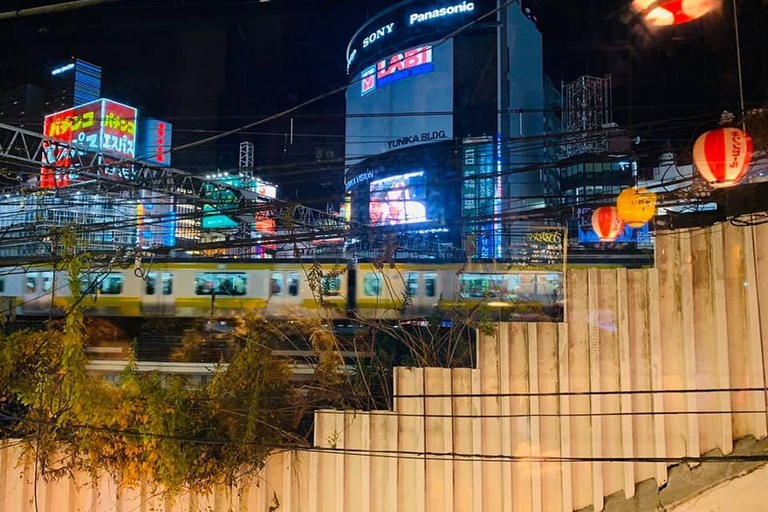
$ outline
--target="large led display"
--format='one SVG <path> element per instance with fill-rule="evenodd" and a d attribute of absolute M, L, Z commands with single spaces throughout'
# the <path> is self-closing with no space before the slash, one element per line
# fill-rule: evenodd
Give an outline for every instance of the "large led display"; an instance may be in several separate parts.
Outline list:
<path fill-rule="evenodd" d="M 650 235 L 649 224 L 647 223 L 639 228 L 633 228 L 626 224 L 623 230 L 616 239 L 612 243 L 620 244 L 623 243 L 645 245 L 652 243 Z M 591 219 L 592 209 L 579 209 L 577 213 L 580 219 L 578 231 L 578 239 L 580 244 L 601 244 L 600 240 L 596 233 L 592 227 L 591 222 L 587 222 L 586 219 Z"/>
<path fill-rule="evenodd" d="M 202 192 L 203 197 L 210 203 L 203 206 L 203 217 L 201 223 L 202 229 L 234 229 L 239 227 L 240 222 L 234 214 L 237 210 L 238 204 L 236 193 L 231 189 L 216 187 L 214 183 L 209 186 L 204 186 Z M 225 176 L 216 179 L 216 183 L 222 183 L 233 187 L 246 189 L 254 192 L 265 199 L 276 199 L 277 191 L 275 186 L 247 176 Z M 265 215 L 256 215 L 255 231 L 274 233 L 274 220 Z"/>
<path fill-rule="evenodd" d="M 369 205 L 370 221 L 372 225 L 396 225 L 427 221 L 426 203 L 425 176 L 423 171 L 394 176 L 370 182 L 370 200 Z"/>
<path fill-rule="evenodd" d="M 99 163 L 103 165 L 101 173 L 106 177 L 123 178 L 126 171 L 123 165 L 116 165 L 120 159 L 131 159 L 135 157 L 137 126 L 137 109 L 106 99 L 101 99 L 46 116 L 44 120 L 44 135 L 50 139 L 79 146 L 78 150 L 45 141 L 43 145 L 43 165 L 40 183 L 41 188 L 58 188 L 67 186 L 72 181 L 77 179 L 77 170 L 73 167 L 72 158 L 79 156 L 78 152 L 89 153 L 101 153 Z"/>
<path fill-rule="evenodd" d="M 350 164 L 369 156 L 401 148 L 453 138 L 453 42 L 449 40 L 437 45 L 426 45 L 405 48 L 373 63 L 355 77 L 355 83 L 347 91 L 346 156 Z"/>

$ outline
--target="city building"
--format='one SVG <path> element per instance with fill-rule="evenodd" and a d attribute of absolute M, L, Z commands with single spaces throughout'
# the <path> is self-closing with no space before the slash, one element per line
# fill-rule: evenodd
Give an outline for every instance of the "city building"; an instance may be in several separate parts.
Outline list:
<path fill-rule="evenodd" d="M 51 71 L 46 85 L 45 114 L 74 107 L 91 102 L 101 97 L 101 68 L 97 66 L 73 57 L 69 62 L 65 63 Z"/>
<path fill-rule="evenodd" d="M 399 3 L 375 15 L 353 35 L 347 49 L 347 67 L 350 85 L 346 97 L 346 162 L 345 185 L 349 198 L 351 220 L 429 235 L 440 241 L 458 244 L 468 235 L 478 236 L 481 257 L 498 257 L 502 252 L 502 212 L 512 207 L 535 208 L 541 201 L 542 185 L 538 165 L 546 158 L 540 138 L 544 132 L 544 78 L 542 66 L 542 39 L 530 10 L 516 3 L 493 12 L 502 2 L 487 0 L 457 2 L 450 4 L 412 0 Z"/>
<path fill-rule="evenodd" d="M 25 84 L 0 93 L 0 123 L 16 126 L 34 131 L 39 130 L 40 122 L 43 115 L 44 99 L 44 91 L 42 88 L 32 84 Z"/>

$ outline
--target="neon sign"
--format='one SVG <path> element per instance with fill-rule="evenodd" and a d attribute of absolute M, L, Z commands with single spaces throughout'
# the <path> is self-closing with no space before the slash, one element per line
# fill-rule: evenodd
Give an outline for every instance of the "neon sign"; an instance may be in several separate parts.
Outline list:
<path fill-rule="evenodd" d="M 393 22 L 378 29 L 363 39 L 363 48 L 367 48 L 371 44 L 380 39 L 393 32 L 395 23 Z"/>
<path fill-rule="evenodd" d="M 73 69 L 74 69 L 75 65 L 74 63 L 71 63 L 64 66 L 52 70 L 51 75 L 57 75 Z"/>
<path fill-rule="evenodd" d="M 362 84 L 361 95 L 366 95 L 376 89 L 397 81 L 434 71 L 434 65 L 432 61 L 432 47 L 427 45 L 404 51 L 381 60 L 375 65 L 363 71 L 361 83 Z"/>
<path fill-rule="evenodd" d="M 72 158 L 88 153 L 102 153 L 114 157 L 102 156 L 98 163 L 107 165 L 101 171 L 105 176 L 126 178 L 127 170 L 123 165 L 116 165 L 116 158 L 134 158 L 137 127 L 137 112 L 135 108 L 105 99 L 101 99 L 46 116 L 44 122 L 44 134 L 49 140 L 43 142 L 43 166 L 40 183 L 41 188 L 58 188 L 68 186 L 69 182 L 78 178 L 72 163 Z M 55 143 L 64 142 L 66 146 Z"/>
<path fill-rule="evenodd" d="M 412 25 L 433 19 L 437 19 L 452 15 L 474 11 L 475 6 L 473 2 L 467 2 L 465 1 L 458 5 L 436 9 L 422 13 L 414 13 L 409 16 L 409 24 Z"/>

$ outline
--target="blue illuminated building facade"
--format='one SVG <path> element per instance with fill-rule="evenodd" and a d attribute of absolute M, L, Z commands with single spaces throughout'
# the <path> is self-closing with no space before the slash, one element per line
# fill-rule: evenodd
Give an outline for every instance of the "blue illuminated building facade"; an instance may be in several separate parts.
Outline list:
<path fill-rule="evenodd" d="M 71 61 L 56 68 L 51 71 L 46 91 L 46 114 L 70 108 L 94 101 L 101 97 L 101 80 L 102 76 L 101 67 L 72 57 Z"/>

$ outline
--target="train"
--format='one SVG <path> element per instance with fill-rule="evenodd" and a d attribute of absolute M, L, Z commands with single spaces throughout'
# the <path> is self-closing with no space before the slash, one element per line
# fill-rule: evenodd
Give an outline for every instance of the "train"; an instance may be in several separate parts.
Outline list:
<path fill-rule="evenodd" d="M 389 263 L 382 265 L 372 261 L 333 263 L 267 260 L 256 262 L 193 260 L 169 260 L 130 265 L 126 267 L 99 267 L 81 274 L 82 304 L 87 315 L 110 317 L 183 317 L 221 318 L 234 317 L 249 311 L 269 316 L 299 316 L 319 313 L 332 317 L 391 318 L 418 317 L 439 312 L 495 311 L 527 318 L 541 316 L 556 320 L 562 315 L 564 276 L 563 271 L 510 268 L 502 263 L 488 262 L 447 262 L 425 261 Z M 66 311 L 69 294 L 66 274 L 43 264 L 21 270 L 17 267 L 0 267 L 0 301 L 6 316 L 25 317 L 60 315 Z M 602 266 L 639 266 L 632 263 L 609 261 Z"/>

